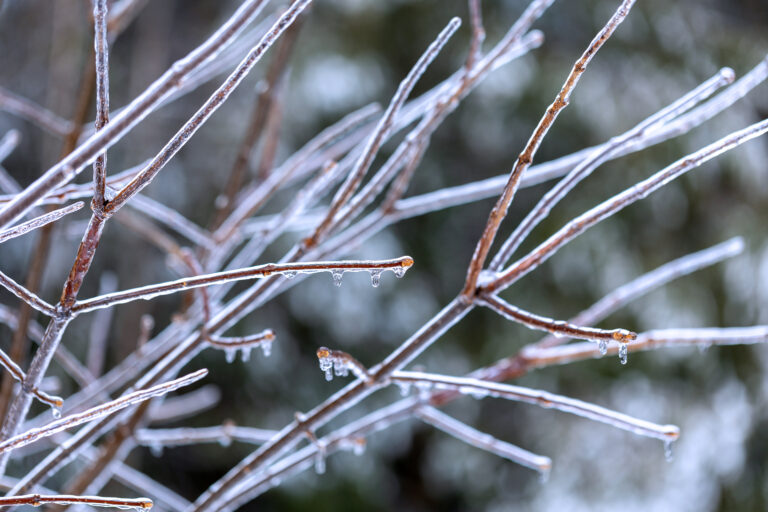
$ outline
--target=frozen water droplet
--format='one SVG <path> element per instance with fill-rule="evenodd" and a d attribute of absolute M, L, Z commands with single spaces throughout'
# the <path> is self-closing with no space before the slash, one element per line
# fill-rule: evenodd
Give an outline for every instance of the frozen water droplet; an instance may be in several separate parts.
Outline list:
<path fill-rule="evenodd" d="M 240 351 L 241 353 L 241 359 L 244 363 L 249 361 L 251 352 L 251 347 L 249 346 L 245 346 L 247 347 L 242 347 Z"/>
<path fill-rule="evenodd" d="M 51 410 L 52 416 L 56 419 L 60 419 L 62 415 L 62 413 L 61 409 L 57 406 L 52 406 Z"/>
<path fill-rule="evenodd" d="M 163 445 L 159 443 L 152 443 L 149 447 L 151 454 L 155 457 L 161 457 L 163 453 Z"/>
<path fill-rule="evenodd" d="M 366 442 L 364 438 L 359 438 L 353 441 L 353 453 L 358 456 L 360 456 L 364 454 L 366 447 Z"/>
<path fill-rule="evenodd" d="M 231 438 L 227 435 L 225 435 L 220 438 L 218 442 L 219 442 L 220 446 L 225 447 L 225 448 L 231 445 Z"/>
<path fill-rule="evenodd" d="M 225 358 L 227 363 L 231 363 L 234 362 L 236 351 L 235 349 L 234 349 L 229 348 L 225 349 Z"/>
<path fill-rule="evenodd" d="M 339 270 L 333 270 L 332 272 L 332 276 L 334 284 L 336 287 L 340 287 L 342 283 L 343 272 Z"/>
<path fill-rule="evenodd" d="M 548 482 L 550 476 L 551 468 L 552 467 L 547 467 L 539 470 L 539 479 L 540 483 L 544 484 Z"/>
<path fill-rule="evenodd" d="M 293 279 L 295 276 L 296 278 L 297 272 L 295 271 L 285 271 L 281 274 L 287 279 Z"/>
<path fill-rule="evenodd" d="M 325 377 L 327 381 L 331 381 L 333 378 L 333 360 L 330 356 L 330 351 L 324 347 L 318 350 L 318 356 L 319 366 L 321 371 L 325 372 Z M 319 355 L 324 353 L 328 355 Z"/>
<path fill-rule="evenodd" d="M 325 458 L 321 455 L 318 455 L 315 459 L 315 472 L 319 475 L 324 474 L 326 470 Z"/>
<path fill-rule="evenodd" d="M 628 351 L 627 344 L 625 343 L 620 343 L 619 346 L 619 357 L 620 361 L 623 365 L 627 364 L 628 356 Z"/>
<path fill-rule="evenodd" d="M 706 343 L 702 343 L 698 345 L 699 352 L 703 354 L 706 353 L 710 346 L 711 345 Z"/>
<path fill-rule="evenodd" d="M 271 355 L 272 349 L 272 340 L 263 340 L 260 344 L 264 357 L 268 357 Z"/>
<path fill-rule="evenodd" d="M 375 269 L 377 270 L 371 270 L 370 273 L 371 279 L 371 283 L 373 287 L 378 287 L 380 283 L 381 270 Z"/>
<path fill-rule="evenodd" d="M 598 341 L 598 345 L 599 351 L 602 356 L 606 355 L 607 351 L 607 340 L 602 339 Z"/>
<path fill-rule="evenodd" d="M 400 267 L 395 267 L 392 269 L 394 274 L 397 278 L 402 278 L 405 274 L 407 269 L 406 267 L 398 266 Z"/>
<path fill-rule="evenodd" d="M 411 384 L 408 382 L 398 382 L 396 383 L 400 390 L 401 396 L 405 397 L 409 395 L 410 394 Z"/>
<path fill-rule="evenodd" d="M 665 458 L 667 462 L 671 462 L 673 459 L 672 445 L 672 441 L 671 440 L 668 440 L 664 441 L 664 452 Z"/>

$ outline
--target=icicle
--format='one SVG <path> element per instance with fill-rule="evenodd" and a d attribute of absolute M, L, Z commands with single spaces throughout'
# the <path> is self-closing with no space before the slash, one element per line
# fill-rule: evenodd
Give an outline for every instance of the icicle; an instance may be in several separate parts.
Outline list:
<path fill-rule="evenodd" d="M 706 353 L 710 346 L 710 344 L 708 343 L 699 343 L 698 346 L 699 352 L 702 354 Z"/>
<path fill-rule="evenodd" d="M 161 457 L 163 453 L 163 445 L 160 443 L 154 442 L 149 445 L 149 447 L 150 451 L 153 456 L 157 458 Z"/>
<path fill-rule="evenodd" d="M 393 267 L 392 270 L 394 274 L 397 278 L 402 278 L 405 274 L 408 268 L 400 266 L 398 267 Z"/>
<path fill-rule="evenodd" d="M 396 384 L 399 388 L 400 390 L 401 396 L 405 397 L 409 395 L 410 393 L 411 387 L 411 383 L 409 382 L 401 381 L 397 381 Z"/>
<path fill-rule="evenodd" d="M 232 441 L 232 440 L 229 436 L 225 434 L 218 441 L 220 445 L 221 446 L 225 448 L 230 446 Z"/>
<path fill-rule="evenodd" d="M 62 412 L 60 407 L 53 405 L 55 406 L 51 406 L 51 412 L 54 419 L 60 419 L 62 415 Z"/>
<path fill-rule="evenodd" d="M 541 468 L 539 471 L 539 479 L 540 483 L 544 484 L 548 482 L 550 475 L 551 470 L 551 466 L 547 466 L 549 467 Z"/>
<path fill-rule="evenodd" d="M 271 354 L 273 341 L 270 339 L 266 339 L 262 341 L 261 340 L 260 346 L 262 350 L 264 357 L 269 357 Z"/>
<path fill-rule="evenodd" d="M 317 355 L 319 364 L 321 371 L 325 372 L 325 377 L 327 381 L 331 381 L 333 378 L 333 359 L 331 356 L 331 352 L 328 348 L 324 347 L 320 347 L 317 351 Z"/>
<path fill-rule="evenodd" d="M 371 281 L 372 286 L 374 287 L 378 287 L 380 283 L 380 278 L 382 271 L 378 269 L 375 269 L 370 271 Z"/>
<path fill-rule="evenodd" d="M 664 443 L 664 452 L 665 458 L 667 462 L 671 462 L 673 459 L 672 445 L 672 441 L 670 440 L 665 440 Z"/>
<path fill-rule="evenodd" d="M 236 353 L 236 349 L 228 348 L 227 348 L 223 351 L 225 351 L 225 358 L 227 363 L 231 363 L 234 362 L 235 357 Z"/>
<path fill-rule="evenodd" d="M 356 456 L 360 456 L 364 454 L 366 447 L 367 443 L 365 438 L 361 437 L 353 440 L 353 452 Z"/>
<path fill-rule="evenodd" d="M 332 274 L 334 284 L 336 287 L 340 287 L 342 283 L 343 272 L 340 270 L 334 270 L 331 272 Z"/>
<path fill-rule="evenodd" d="M 315 471 L 318 475 L 324 474 L 326 470 L 326 448 L 324 444 L 320 441 L 318 441 L 318 452 L 316 455 L 314 463 Z"/>
<path fill-rule="evenodd" d="M 248 362 L 250 358 L 251 351 L 251 347 L 249 346 L 245 346 L 240 349 L 241 355 L 241 359 L 243 363 Z"/>
<path fill-rule="evenodd" d="M 619 343 L 619 357 L 621 364 L 625 365 L 627 364 L 628 356 L 628 347 L 626 343 Z"/>
<path fill-rule="evenodd" d="M 608 346 L 607 340 L 603 339 L 599 340 L 598 345 L 599 351 L 601 355 L 602 356 L 606 355 L 607 351 L 607 344 Z"/>
<path fill-rule="evenodd" d="M 281 274 L 287 279 L 293 279 L 295 276 L 296 278 L 297 272 L 295 271 L 285 271 Z"/>

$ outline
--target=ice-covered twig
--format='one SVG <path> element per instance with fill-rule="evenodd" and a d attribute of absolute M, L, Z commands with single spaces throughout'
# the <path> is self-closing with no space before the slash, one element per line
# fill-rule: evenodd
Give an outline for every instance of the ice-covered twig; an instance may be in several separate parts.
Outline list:
<path fill-rule="evenodd" d="M 149 429 L 138 429 L 133 436 L 137 443 L 151 448 L 157 446 L 162 447 L 181 446 L 205 443 L 219 443 L 226 446 L 233 441 L 259 445 L 274 437 L 278 431 L 238 426 L 231 422 L 219 426 L 195 428 Z"/>
<path fill-rule="evenodd" d="M 714 76 L 670 105 L 647 118 L 632 129 L 621 135 L 614 137 L 578 165 L 564 178 L 548 191 L 507 239 L 489 265 L 491 271 L 498 271 L 507 261 L 529 234 L 574 187 L 593 172 L 598 166 L 610 159 L 612 155 L 662 125 L 677 117 L 708 97 L 718 89 L 732 82 L 735 76 L 731 68 L 723 68 Z"/>
<path fill-rule="evenodd" d="M 660 425 L 633 417 L 592 404 L 571 398 L 543 391 L 517 386 L 486 381 L 472 378 L 448 376 L 421 372 L 397 371 L 392 374 L 391 379 L 395 382 L 409 383 L 439 389 L 450 389 L 476 397 L 496 397 L 538 405 L 545 408 L 551 408 L 586 418 L 643 436 L 659 439 L 666 442 L 676 440 L 679 435 L 679 428 L 673 425 Z"/>
<path fill-rule="evenodd" d="M 705 347 L 720 345 L 742 345 L 768 343 L 768 326 L 753 326 L 749 327 L 723 328 L 701 328 L 656 330 L 640 333 L 637 339 L 626 346 L 630 352 L 651 350 L 663 347 L 688 346 Z M 599 357 L 603 354 L 591 343 L 573 343 L 567 345 L 557 346 L 546 348 L 528 347 L 522 352 L 529 367 L 533 368 L 563 364 Z M 608 348 L 608 354 L 618 353 L 619 347 L 613 346 Z"/>
<path fill-rule="evenodd" d="M 740 236 L 729 240 L 698 252 L 690 254 L 669 262 L 613 290 L 591 306 L 574 317 L 569 321 L 576 324 L 595 324 L 637 298 L 676 279 L 740 254 L 744 248 L 744 242 Z M 570 339 L 567 337 L 547 336 L 533 346 L 540 348 L 546 348 L 566 343 Z"/>
<path fill-rule="evenodd" d="M 545 479 L 551 468 L 552 462 L 549 457 L 537 455 L 512 444 L 498 439 L 488 434 L 479 431 L 445 414 L 430 406 L 424 406 L 417 409 L 416 414 L 422 420 L 440 430 L 466 443 L 539 472 Z"/>
<path fill-rule="evenodd" d="M 519 186 L 523 175 L 530 165 L 541 143 L 560 112 L 568 105 L 571 93 L 590 62 L 596 53 L 611 36 L 621 22 L 625 19 L 636 0 L 624 0 L 608 22 L 592 41 L 586 50 L 574 65 L 563 86 L 553 103 L 549 106 L 514 165 L 506 185 L 490 214 L 486 225 L 476 247 L 468 268 L 467 277 L 461 295 L 465 297 L 472 297 L 475 293 L 479 277 L 495 237 Z"/>
<path fill-rule="evenodd" d="M 679 160 L 646 179 L 607 200 L 572 220 L 527 255 L 511 265 L 489 283 L 482 286 L 484 293 L 494 293 L 507 287 L 551 257 L 556 251 L 591 227 L 637 201 L 646 197 L 653 192 L 685 173 L 697 167 L 721 154 L 765 133 L 768 129 L 768 118 L 738 131 L 732 133 L 709 145 Z"/>
<path fill-rule="evenodd" d="M 0 243 L 4 242 L 8 240 L 22 235 L 28 232 L 39 228 L 57 220 L 64 216 L 79 210 L 84 206 L 84 202 L 76 202 L 66 207 L 55 210 L 20 224 L 4 230 L 0 230 Z"/>
<path fill-rule="evenodd" d="M 72 129 L 72 123 L 37 104 L 29 100 L 0 87 L 0 109 L 14 115 L 31 122 L 46 131 L 54 135 L 61 137 L 65 137 Z"/>
<path fill-rule="evenodd" d="M 479 303 L 488 307 L 508 319 L 534 329 L 549 332 L 557 336 L 588 340 L 604 343 L 612 340 L 623 345 L 637 338 L 637 333 L 624 329 L 607 330 L 576 325 L 572 323 L 555 320 L 528 312 L 510 304 L 496 296 L 484 295 L 476 299 Z"/>
<path fill-rule="evenodd" d="M 63 399 L 57 396 L 52 396 L 41 390 L 36 387 L 29 388 L 25 383 L 26 376 L 23 371 L 4 351 L 0 350 L 0 363 L 12 376 L 16 380 L 20 383 L 23 391 L 32 394 L 40 401 L 50 406 L 56 410 L 61 408 L 63 404 Z"/>
<path fill-rule="evenodd" d="M 96 87 L 96 112 L 95 131 L 101 130 L 109 121 L 109 69 L 107 29 L 107 13 L 108 9 L 106 0 L 93 0 L 94 36 Z M 107 173 L 106 166 L 107 162 L 106 151 L 96 157 L 93 164 L 93 173 L 94 195 L 92 205 L 93 210 L 101 214 L 105 205 L 106 179 Z"/>
<path fill-rule="evenodd" d="M 185 376 L 144 390 L 133 392 L 112 401 L 80 413 L 69 415 L 39 428 L 34 428 L 0 443 L 0 453 L 10 451 L 34 442 L 40 439 L 111 414 L 125 408 L 157 396 L 164 395 L 181 387 L 189 385 L 205 377 L 208 372 L 205 368 Z"/>
<path fill-rule="evenodd" d="M 5 288 L 27 304 L 33 308 L 51 317 L 56 316 L 56 311 L 54 307 L 0 271 L 0 286 Z"/>
<path fill-rule="evenodd" d="M 370 272 L 373 278 L 388 269 L 400 275 L 413 265 L 413 259 L 407 256 L 399 258 L 388 260 L 321 262 L 308 262 L 275 264 L 271 263 L 247 268 L 204 275 L 136 288 L 79 301 L 72 307 L 72 312 L 76 314 L 137 300 L 149 300 L 159 296 L 189 289 L 234 281 L 263 278 L 278 274 L 292 277 L 299 273 L 314 273 L 327 272 L 333 274 L 335 281 L 343 272 Z"/>
<path fill-rule="evenodd" d="M 250 350 L 255 346 L 260 346 L 265 356 L 271 355 L 272 346 L 275 336 L 272 330 L 267 329 L 263 332 L 248 336 L 240 337 L 226 337 L 214 335 L 207 335 L 206 340 L 211 346 L 221 349 L 225 351 L 226 357 L 229 362 L 233 361 L 236 350 L 240 350 L 242 355 L 243 361 L 247 361 L 250 355 Z"/>
<path fill-rule="evenodd" d="M 152 508 L 153 504 L 152 500 L 147 498 L 129 499 L 108 497 L 92 496 L 28 494 L 30 495 L 12 496 L 0 497 L 0 507 L 4 507 L 24 505 L 36 507 L 47 505 L 88 505 L 94 507 L 99 507 L 123 509 L 148 510 Z"/>
<path fill-rule="evenodd" d="M 458 18 L 453 18 L 423 54 L 405 78 L 403 79 L 358 160 L 345 181 L 334 197 L 326 219 L 319 225 L 308 246 L 316 245 L 317 238 L 325 233 L 333 221 L 336 214 L 351 198 L 359 186 L 371 165 L 383 142 L 390 131 L 396 116 L 418 80 L 460 25 L 462 21 Z"/>
<path fill-rule="evenodd" d="M 326 381 L 331 381 L 334 375 L 342 377 L 347 377 L 349 370 L 358 378 L 363 380 L 368 383 L 372 383 L 371 375 L 362 363 L 348 353 L 338 350 L 332 350 L 326 347 L 320 347 L 316 353 L 320 368 L 325 374 Z"/>

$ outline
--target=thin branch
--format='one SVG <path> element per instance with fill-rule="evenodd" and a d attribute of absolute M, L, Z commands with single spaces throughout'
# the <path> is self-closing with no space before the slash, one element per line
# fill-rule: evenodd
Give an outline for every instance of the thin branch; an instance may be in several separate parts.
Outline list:
<path fill-rule="evenodd" d="M 64 137 L 71 132 L 73 125 L 71 122 L 63 118 L 35 103 L 29 100 L 0 87 L 0 109 L 33 123 L 44 130 L 52 134 L 60 137 Z"/>
<path fill-rule="evenodd" d="M 344 272 L 368 272 L 372 274 L 372 280 L 384 270 L 390 270 L 397 274 L 402 274 L 413 265 L 413 259 L 407 256 L 389 260 L 322 262 L 308 262 L 277 264 L 273 263 L 231 271 L 227 271 L 209 274 L 126 290 L 76 302 L 71 311 L 76 314 L 142 299 L 149 300 L 159 296 L 193 288 L 242 280 L 265 278 L 279 273 L 290 278 L 299 273 L 306 274 L 324 272 L 332 273 L 337 281 Z"/>
<path fill-rule="evenodd" d="M 479 431 L 429 406 L 424 406 L 417 409 L 416 414 L 420 419 L 440 430 L 470 445 L 484 450 L 539 472 L 545 479 L 552 467 L 551 458 L 534 454 L 519 447 L 498 439 L 488 434 Z"/>
<path fill-rule="evenodd" d="M 704 347 L 726 345 L 743 345 L 768 343 L 768 326 L 754 326 L 750 327 L 724 328 L 700 328 L 656 330 L 640 333 L 637 339 L 626 346 L 629 352 L 653 350 L 658 348 L 684 346 Z M 564 364 L 594 358 L 602 357 L 600 350 L 590 343 L 575 343 L 566 345 L 546 348 L 530 347 L 526 348 L 523 353 L 529 367 L 534 368 Z M 619 352 L 618 347 L 613 346 L 608 348 L 607 354 L 615 354 Z"/>
<path fill-rule="evenodd" d="M 569 321 L 578 324 L 594 324 L 602 320 L 620 308 L 655 289 L 659 288 L 676 279 L 740 254 L 744 248 L 744 243 L 741 237 L 734 238 L 698 252 L 690 254 L 669 262 L 613 290 L 591 306 L 574 317 Z M 568 342 L 568 337 L 547 336 L 533 346 L 540 348 L 547 348 L 563 344 Z"/>
<path fill-rule="evenodd" d="M 221 349 L 225 351 L 228 362 L 233 361 L 236 350 L 240 350 L 242 355 L 243 361 L 247 361 L 250 355 L 250 350 L 257 345 L 260 346 L 265 356 L 270 356 L 272 344 L 275 338 L 274 332 L 268 329 L 263 332 L 248 336 L 240 337 L 226 337 L 214 335 L 207 335 L 206 340 L 211 346 Z"/>
<path fill-rule="evenodd" d="M 30 495 L 0 497 L 0 507 L 4 507 L 24 505 L 36 507 L 50 504 L 63 505 L 89 505 L 95 507 L 99 507 L 123 509 L 129 509 L 148 510 L 152 508 L 153 502 L 149 498 L 128 499 L 108 497 L 92 496 L 54 495 L 28 494 Z"/>
<path fill-rule="evenodd" d="M 134 439 L 138 444 L 152 448 L 157 447 L 165 447 L 182 446 L 206 443 L 218 443 L 224 446 L 229 445 L 232 441 L 259 445 L 274 437 L 277 431 L 247 427 L 241 427 L 229 422 L 220 426 L 196 428 L 150 429 L 138 429 L 134 435 Z"/>
<path fill-rule="evenodd" d="M 530 165 L 541 143 L 560 112 L 568 105 L 571 93 L 589 63 L 597 52 L 610 37 L 621 22 L 625 19 L 636 0 L 624 0 L 609 21 L 593 40 L 573 67 L 561 90 L 538 124 L 521 154 L 517 158 L 503 192 L 491 212 L 483 233 L 478 242 L 469 266 L 462 296 L 471 298 L 475 293 L 478 279 L 496 235 L 520 184 L 521 178 Z"/>
<path fill-rule="evenodd" d="M 610 159 L 612 155 L 663 125 L 668 123 L 711 95 L 718 89 L 732 82 L 735 76 L 731 68 L 723 68 L 714 76 L 670 105 L 652 115 L 624 134 L 613 138 L 593 153 L 543 196 L 541 200 L 530 211 L 504 243 L 489 265 L 489 270 L 496 272 L 501 268 L 530 233 L 573 188 L 587 177 L 600 165 Z"/>
<path fill-rule="evenodd" d="M 593 341 L 603 343 L 614 341 L 620 344 L 626 344 L 636 339 L 637 333 L 624 329 L 607 330 L 595 328 L 578 326 L 564 321 L 558 321 L 528 312 L 510 304 L 496 296 L 484 295 L 477 299 L 479 303 L 488 307 L 509 320 L 522 324 L 532 329 L 546 331 L 561 337 L 568 337 Z"/>
<path fill-rule="evenodd" d="M 45 314 L 50 317 L 56 317 L 56 311 L 54 307 L 0 271 L 0 286 L 2 286 L 12 293 L 31 307 Z"/>
<path fill-rule="evenodd" d="M 471 31 L 471 36 L 467 59 L 464 67 L 468 70 L 473 69 L 475 62 L 482 56 L 482 45 L 485 39 L 485 31 L 483 25 L 482 17 L 481 0 L 468 0 L 468 5 L 470 17 Z"/>
<path fill-rule="evenodd" d="M 4 352 L 0 349 L 0 364 L 10 373 L 12 377 L 20 383 L 23 391 L 33 395 L 40 401 L 50 406 L 55 410 L 59 410 L 63 405 L 63 399 L 56 396 L 52 396 L 36 387 L 29 387 L 25 382 L 26 376 L 19 366 Z"/>
<path fill-rule="evenodd" d="M 109 121 L 109 72 L 107 26 L 107 0 L 93 0 L 94 36 L 96 83 L 96 118 L 95 127 L 96 131 L 102 129 Z M 105 197 L 106 177 L 106 151 L 97 157 L 93 164 L 93 179 L 94 187 L 93 208 L 100 213 L 106 203 Z"/>
<path fill-rule="evenodd" d="M 551 408 L 586 418 L 643 436 L 654 438 L 667 442 L 676 440 L 679 436 L 679 428 L 673 425 L 660 425 L 633 417 L 589 403 L 544 391 L 470 378 L 439 375 L 430 373 L 397 371 L 390 376 L 393 381 L 443 389 L 455 390 L 476 397 L 488 396 L 533 404 L 546 408 Z"/>
<path fill-rule="evenodd" d="M 125 408 L 155 397 L 160 396 L 193 383 L 205 377 L 208 372 L 205 368 L 185 376 L 144 390 L 140 390 L 123 396 L 115 400 L 90 409 L 81 413 L 73 414 L 52 422 L 40 428 L 34 428 L 0 443 L 0 453 L 10 451 L 32 443 L 40 439 L 111 414 Z"/>
<path fill-rule="evenodd" d="M 768 131 L 768 118 L 729 135 L 681 159 L 646 179 L 600 204 L 571 221 L 526 256 L 514 263 L 497 277 L 482 287 L 485 293 L 494 293 L 505 288 L 544 262 L 560 248 L 591 227 L 633 203 L 648 196 L 649 194 L 665 185 L 674 179 L 725 152 L 763 134 Z"/>
<path fill-rule="evenodd" d="M 23 223 L 4 230 L 0 231 L 0 243 L 1 243 L 29 232 L 56 221 L 64 216 L 79 210 L 84 206 L 84 202 L 76 202 L 66 207 L 52 211 Z"/>
<path fill-rule="evenodd" d="M 7 132 L 0 141 L 0 163 L 2 163 L 13 151 L 18 145 L 20 141 L 21 137 L 19 131 L 15 129 L 12 129 Z"/>
<path fill-rule="evenodd" d="M 356 191 L 372 163 L 382 144 L 392 127 L 395 118 L 418 80 L 460 25 L 462 21 L 458 18 L 453 18 L 423 54 L 408 74 L 401 82 L 396 92 L 379 122 L 374 132 L 369 139 L 363 152 L 346 180 L 334 197 L 326 219 L 320 224 L 308 245 L 311 247 L 317 243 L 318 238 L 326 232 L 332 223 L 337 212 L 343 207 Z"/>

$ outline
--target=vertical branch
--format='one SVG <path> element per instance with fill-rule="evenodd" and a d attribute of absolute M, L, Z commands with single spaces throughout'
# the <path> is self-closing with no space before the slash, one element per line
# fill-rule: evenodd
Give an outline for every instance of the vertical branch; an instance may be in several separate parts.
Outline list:
<path fill-rule="evenodd" d="M 97 131 L 103 128 L 109 121 L 109 74 L 107 28 L 107 0 L 93 0 L 95 64 L 96 78 L 96 116 L 95 127 Z M 105 204 L 106 170 L 106 151 L 96 158 L 93 165 L 94 194 L 92 207 L 97 211 L 101 212 Z"/>
<path fill-rule="evenodd" d="M 505 217 L 517 190 L 524 172 L 529 168 L 541 143 L 559 114 L 568 104 L 571 93 L 594 56 L 615 31 L 618 26 L 625 18 L 636 0 L 624 0 L 609 21 L 591 42 L 587 49 L 574 65 L 556 99 L 549 107 L 535 129 L 524 149 L 518 157 L 511 172 L 505 188 L 491 212 L 485 228 L 477 244 L 469 266 L 466 281 L 461 294 L 466 299 L 473 298 L 479 276 L 501 223 Z"/>

